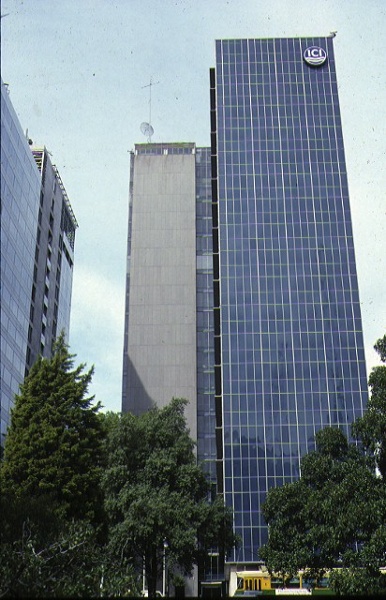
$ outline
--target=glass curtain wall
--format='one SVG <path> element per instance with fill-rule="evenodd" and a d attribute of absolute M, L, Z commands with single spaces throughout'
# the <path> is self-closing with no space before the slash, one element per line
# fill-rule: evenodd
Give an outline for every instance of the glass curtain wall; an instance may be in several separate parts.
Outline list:
<path fill-rule="evenodd" d="M 332 38 L 304 38 L 300 39 L 232 40 L 216 41 L 216 106 L 221 327 L 221 359 L 224 469 L 224 488 L 226 501 L 234 510 L 236 531 L 242 536 L 242 545 L 232 560 L 250 562 L 258 560 L 258 547 L 267 540 L 267 529 L 260 512 L 268 488 L 298 479 L 301 456 L 313 449 L 315 432 L 326 425 L 339 426 L 349 436 L 351 422 L 362 413 L 367 399 L 367 385 L 360 308 L 346 170 Z M 312 46 L 322 47 L 328 58 L 321 66 L 310 66 L 303 59 L 304 50 Z"/>

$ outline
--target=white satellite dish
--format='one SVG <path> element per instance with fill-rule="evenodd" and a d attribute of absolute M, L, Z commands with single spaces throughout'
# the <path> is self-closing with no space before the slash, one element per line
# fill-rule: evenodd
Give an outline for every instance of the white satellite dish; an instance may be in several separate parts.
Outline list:
<path fill-rule="evenodd" d="M 154 133 L 154 130 L 150 123 L 146 122 L 142 122 L 144 123 L 141 123 L 140 128 L 141 132 L 147 137 L 149 143 L 150 141 L 151 143 L 151 137 Z"/>

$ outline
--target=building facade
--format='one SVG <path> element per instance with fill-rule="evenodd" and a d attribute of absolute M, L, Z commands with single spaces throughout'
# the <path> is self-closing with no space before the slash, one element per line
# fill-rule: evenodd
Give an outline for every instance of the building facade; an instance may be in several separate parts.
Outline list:
<path fill-rule="evenodd" d="M 1 88 L 1 269 L 1 439 L 3 443 L 9 421 L 14 396 L 19 390 L 19 385 L 23 381 L 25 374 L 32 289 L 40 191 L 40 177 L 31 151 L 19 123 L 8 94 L 7 86 L 2 83 Z"/>
<path fill-rule="evenodd" d="M 186 412 L 192 437 L 197 438 L 197 347 L 196 314 L 196 146 L 190 143 L 170 144 L 137 144 L 131 156 L 131 164 L 125 329 L 124 344 L 122 410 L 138 414 L 155 405 L 164 406 L 174 397 L 183 397 L 189 401 Z M 205 162 L 210 166 L 208 151 Z"/>
<path fill-rule="evenodd" d="M 46 149 L 33 149 L 23 132 L 9 97 L 7 86 L 2 83 L 1 88 L 1 313 L 1 441 L 2 445 L 9 422 L 15 394 L 19 393 L 19 387 L 38 355 L 50 356 L 54 339 L 62 329 L 68 337 L 73 264 L 74 238 L 77 224 L 58 172 L 51 162 Z"/>
<path fill-rule="evenodd" d="M 212 140 L 215 219 L 214 254 L 216 363 L 216 400 L 221 409 L 223 480 L 220 484 L 227 504 L 233 508 L 235 528 L 243 541 L 229 562 L 248 564 L 259 560 L 258 548 L 267 540 L 267 528 L 260 511 L 268 489 L 295 480 L 300 475 L 300 458 L 314 448 L 314 433 L 325 426 L 338 426 L 349 436 L 351 422 L 362 414 L 367 400 L 367 381 L 347 179 L 332 37 L 319 38 L 244 40 L 216 41 L 216 67 L 211 73 Z"/>
<path fill-rule="evenodd" d="M 69 331 L 74 257 L 75 231 L 78 225 L 61 178 L 56 166 L 52 164 L 50 154 L 46 148 L 40 148 L 32 147 L 32 153 L 39 171 L 41 181 L 33 283 L 31 297 L 31 309 L 29 335 L 29 344 L 27 352 L 27 369 L 31 367 L 39 354 L 45 357 L 51 356 L 53 344 L 58 335 L 63 331 L 68 339 Z"/>
<path fill-rule="evenodd" d="M 259 563 L 259 547 L 267 541 L 267 528 L 260 510 L 269 489 L 299 478 L 301 457 L 314 448 L 314 433 L 327 425 L 340 427 L 349 437 L 351 423 L 363 413 L 367 400 L 367 380 L 347 178 L 332 37 L 312 38 L 216 41 L 216 65 L 211 71 L 211 148 L 197 148 L 192 144 L 138 144 L 132 156 L 130 201 L 123 388 L 123 410 L 140 413 L 154 403 L 162 405 L 176 395 L 190 399 L 188 420 L 192 435 L 197 439 L 197 453 L 217 490 L 233 510 L 235 530 L 242 540 L 238 549 L 226 559 L 228 576 L 231 580 L 236 570 Z M 211 578 L 221 582 L 219 561 L 215 551 Z"/>
<path fill-rule="evenodd" d="M 141 414 L 153 406 L 164 407 L 174 396 L 188 399 L 185 414 L 192 438 L 197 440 L 197 457 L 215 484 L 217 455 L 215 436 L 214 373 L 214 330 L 211 171 L 211 148 L 197 148 L 194 143 L 136 144 L 131 159 L 127 260 L 125 325 L 123 360 L 122 412 Z M 197 574 L 186 582 L 189 595 L 198 596 L 198 583 Z"/>

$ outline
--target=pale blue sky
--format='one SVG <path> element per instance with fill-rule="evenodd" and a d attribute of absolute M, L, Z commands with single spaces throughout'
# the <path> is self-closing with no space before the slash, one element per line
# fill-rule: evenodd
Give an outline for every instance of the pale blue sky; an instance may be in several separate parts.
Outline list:
<path fill-rule="evenodd" d="M 214 65 L 214 40 L 221 38 L 324 36 L 336 30 L 335 50 L 350 192 L 366 352 L 369 370 L 377 361 L 372 346 L 386 331 L 386 72 L 386 1 L 379 0 L 190 0 L 2 0 L 2 40 L 2 78 L 9 86 L 11 99 L 22 126 L 34 143 L 46 146 L 59 170 L 79 224 L 76 239 L 70 346 L 79 361 L 95 366 L 95 376 L 90 389 L 108 410 L 120 411 L 123 336 L 129 161 L 129 152 L 135 143 L 147 141 L 140 131 L 140 123 L 149 119 L 149 81 L 160 82 L 153 87 L 151 117 L 155 132 L 151 141 L 193 141 L 200 145 L 209 145 L 209 68 Z"/>

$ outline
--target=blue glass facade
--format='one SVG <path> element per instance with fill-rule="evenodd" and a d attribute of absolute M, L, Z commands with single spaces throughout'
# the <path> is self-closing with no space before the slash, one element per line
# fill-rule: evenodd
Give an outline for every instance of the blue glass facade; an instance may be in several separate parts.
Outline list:
<path fill-rule="evenodd" d="M 216 355 L 216 397 L 221 399 L 223 478 L 222 482 L 226 503 L 233 508 L 236 532 L 242 536 L 241 548 L 230 560 L 238 562 L 257 562 L 259 547 L 267 540 L 267 529 L 261 514 L 261 505 L 269 488 L 291 481 L 299 476 L 300 458 L 313 448 L 315 431 L 327 425 L 337 425 L 348 435 L 352 421 L 362 413 L 367 400 L 367 382 L 346 170 L 332 38 L 298 38 L 294 39 L 228 40 L 216 41 L 216 67 L 212 75 L 212 141 L 215 212 L 214 227 L 215 302 L 218 316 Z M 314 46 L 325 51 L 328 59 L 317 67 L 307 64 L 303 57 L 305 50 Z"/>
<path fill-rule="evenodd" d="M 19 124 L 8 94 L 7 86 L 2 83 L 1 88 L 1 387 L 1 443 L 3 443 L 9 421 L 14 396 L 24 378 L 26 365 L 26 358 L 35 254 L 40 188 L 40 176 L 26 139 Z"/>
<path fill-rule="evenodd" d="M 68 337 L 72 283 L 75 232 L 77 224 L 57 169 L 51 162 L 46 149 L 32 149 L 23 132 L 9 97 L 7 86 L 2 83 L 1 88 L 1 314 L 1 442 L 3 445 L 15 395 L 29 370 L 39 354 L 46 357 L 51 355 L 53 342 L 62 329 Z"/>

